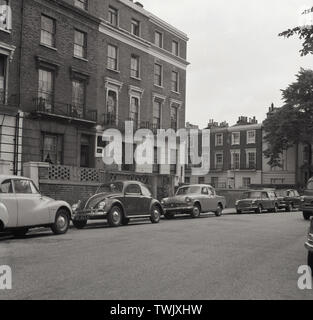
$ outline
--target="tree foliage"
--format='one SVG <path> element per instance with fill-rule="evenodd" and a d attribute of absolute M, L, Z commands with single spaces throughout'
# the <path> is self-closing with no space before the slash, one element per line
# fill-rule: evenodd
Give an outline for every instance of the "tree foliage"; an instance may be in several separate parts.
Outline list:
<path fill-rule="evenodd" d="M 302 143 L 311 145 L 313 142 L 313 71 L 309 70 L 301 69 L 296 77 L 296 81 L 290 85 L 284 90 L 282 92 L 284 103 L 283 107 L 278 109 L 270 114 L 264 122 L 265 139 L 268 143 L 269 147 L 264 153 L 269 159 L 269 164 L 273 166 L 280 166 L 280 154 L 293 145 L 301 142 Z"/>
<path fill-rule="evenodd" d="M 295 35 L 297 35 L 302 42 L 302 48 L 300 51 L 301 56 L 305 56 L 309 54 L 313 54 L 313 26 L 309 27 L 305 27 L 305 28 L 300 27 L 296 27 L 292 29 L 289 29 L 279 34 L 279 36 L 289 38 Z"/>

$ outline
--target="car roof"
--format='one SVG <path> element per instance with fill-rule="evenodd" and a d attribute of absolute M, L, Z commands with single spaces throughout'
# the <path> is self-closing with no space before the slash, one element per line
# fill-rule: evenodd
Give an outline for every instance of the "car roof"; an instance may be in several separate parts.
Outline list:
<path fill-rule="evenodd" d="M 184 185 L 179 188 L 188 187 L 209 187 L 213 188 L 211 185 L 207 184 L 189 184 L 191 185 L 187 184 L 189 185 Z"/>
<path fill-rule="evenodd" d="M 1 182 L 5 180 L 12 179 L 20 179 L 27 180 L 31 180 L 30 178 L 21 176 L 13 175 L 8 175 L 0 174 L 0 180 Z"/>

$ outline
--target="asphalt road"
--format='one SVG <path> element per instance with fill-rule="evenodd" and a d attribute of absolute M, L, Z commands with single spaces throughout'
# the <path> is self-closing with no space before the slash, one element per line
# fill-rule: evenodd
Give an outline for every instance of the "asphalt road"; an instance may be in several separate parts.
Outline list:
<path fill-rule="evenodd" d="M 13 290 L 0 291 L 0 299 L 313 299 L 313 291 L 300 291 L 297 286 L 298 277 L 297 268 L 306 263 L 306 253 L 304 245 L 309 222 L 303 220 L 301 213 L 292 213 L 237 215 L 225 215 L 219 218 L 209 214 L 199 219 L 179 218 L 170 221 L 162 220 L 158 225 L 153 225 L 147 221 L 132 223 L 128 226 L 117 228 L 108 228 L 105 223 L 92 223 L 83 231 L 72 229 L 64 236 L 53 236 L 49 230 L 41 232 L 32 232 L 23 239 L 0 238 L 0 264 L 10 265 L 13 270 Z"/>

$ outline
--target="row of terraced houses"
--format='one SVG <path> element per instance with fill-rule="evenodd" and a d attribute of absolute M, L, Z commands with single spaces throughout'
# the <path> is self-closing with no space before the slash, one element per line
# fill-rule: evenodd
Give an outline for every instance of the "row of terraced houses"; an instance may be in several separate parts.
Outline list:
<path fill-rule="evenodd" d="M 58 197 L 58 191 L 70 200 L 71 195 L 79 193 L 76 186 L 81 184 L 90 191 L 95 183 L 106 179 L 129 178 L 141 179 L 150 184 L 162 186 L 183 183 L 184 166 L 174 165 L 152 166 L 127 165 L 105 166 L 101 158 L 103 146 L 101 135 L 106 128 L 123 129 L 125 120 L 132 121 L 135 128 L 164 129 L 171 128 L 175 130 L 185 126 L 185 102 L 187 61 L 186 56 L 188 39 L 187 35 L 146 10 L 141 3 L 130 0 L 0 0 L 0 91 L 1 95 L 0 116 L 1 134 L 0 147 L 1 171 L 7 165 L 13 173 L 34 176 L 41 184 L 41 188 L 48 194 Z"/>

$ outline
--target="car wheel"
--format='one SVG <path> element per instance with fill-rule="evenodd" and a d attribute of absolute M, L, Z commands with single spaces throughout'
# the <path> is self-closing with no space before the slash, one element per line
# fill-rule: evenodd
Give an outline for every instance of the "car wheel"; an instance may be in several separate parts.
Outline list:
<path fill-rule="evenodd" d="M 259 204 L 257 210 L 256 208 L 255 212 L 261 214 L 263 210 L 263 208 L 261 204 Z"/>
<path fill-rule="evenodd" d="M 150 218 L 151 222 L 155 224 L 155 223 L 159 223 L 161 215 L 161 211 L 159 207 L 158 206 L 154 206 L 153 205 L 151 214 Z"/>
<path fill-rule="evenodd" d="M 192 210 L 191 216 L 192 218 L 196 218 L 200 217 L 201 212 L 201 208 L 200 208 L 199 204 L 195 204 Z"/>
<path fill-rule="evenodd" d="M 18 228 L 20 229 L 16 229 L 12 231 L 13 236 L 17 238 L 20 238 L 25 236 L 29 230 L 28 228 Z"/>
<path fill-rule="evenodd" d="M 309 220 L 311 216 L 311 213 L 309 212 L 304 211 L 303 214 L 304 221 L 305 220 Z"/>
<path fill-rule="evenodd" d="M 286 207 L 286 212 L 292 212 L 293 210 L 293 206 L 294 205 L 290 204 Z"/>
<path fill-rule="evenodd" d="M 221 204 L 218 204 L 217 210 L 215 211 L 215 215 L 216 217 L 220 217 L 222 214 L 223 208 Z"/>
<path fill-rule="evenodd" d="M 73 220 L 73 224 L 75 228 L 79 229 L 83 229 L 87 224 L 87 220 Z"/>
<path fill-rule="evenodd" d="M 238 214 L 242 214 L 242 211 L 240 210 L 236 210 L 237 215 Z"/>
<path fill-rule="evenodd" d="M 52 232 L 57 235 L 64 234 L 66 233 L 69 227 L 70 221 L 69 215 L 67 211 L 64 209 L 59 209 L 56 215 L 54 224 L 51 227 Z"/>
<path fill-rule="evenodd" d="M 307 262 L 309 267 L 310 267 L 313 273 L 313 252 L 309 251 L 308 253 L 308 257 Z"/>
<path fill-rule="evenodd" d="M 122 219 L 123 217 L 121 209 L 117 206 L 113 206 L 108 215 L 108 222 L 111 227 L 118 227 L 122 223 Z"/>
<path fill-rule="evenodd" d="M 169 220 L 174 218 L 175 216 L 175 214 L 173 213 L 166 213 L 165 212 L 164 217 Z"/>
<path fill-rule="evenodd" d="M 274 213 L 278 213 L 278 206 L 276 203 L 273 211 Z"/>
<path fill-rule="evenodd" d="M 124 225 L 125 226 L 129 224 L 130 220 L 131 219 L 127 218 L 123 217 L 122 219 L 122 223 L 121 221 L 122 225 Z"/>

